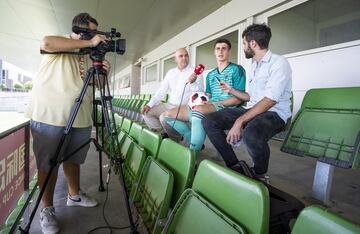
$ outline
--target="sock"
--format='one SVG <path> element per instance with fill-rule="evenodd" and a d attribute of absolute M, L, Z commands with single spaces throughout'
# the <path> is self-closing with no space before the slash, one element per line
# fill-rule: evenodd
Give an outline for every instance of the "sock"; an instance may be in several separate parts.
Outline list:
<path fill-rule="evenodd" d="M 187 124 L 185 122 L 178 120 L 170 118 L 166 118 L 166 122 L 172 127 L 180 134 L 189 141 L 190 141 L 191 137 L 191 130 Z"/>
<path fill-rule="evenodd" d="M 201 150 L 205 140 L 206 134 L 202 124 L 202 119 L 204 118 L 204 114 L 201 112 L 194 110 L 192 110 L 192 120 L 191 139 L 191 143 L 190 148 L 195 150 L 197 153 Z"/>

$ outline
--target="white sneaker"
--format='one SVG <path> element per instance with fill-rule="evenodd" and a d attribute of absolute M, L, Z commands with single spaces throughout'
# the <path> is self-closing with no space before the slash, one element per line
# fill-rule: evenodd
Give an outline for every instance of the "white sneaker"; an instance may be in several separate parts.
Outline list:
<path fill-rule="evenodd" d="M 69 194 L 68 193 L 67 206 L 75 206 L 90 207 L 94 207 L 98 205 L 98 203 L 95 199 L 88 196 L 84 193 L 81 191 L 79 191 L 79 194 L 74 196 L 72 196 Z"/>
<path fill-rule="evenodd" d="M 40 214 L 40 223 L 42 231 L 45 234 L 54 234 L 59 232 L 60 230 L 55 214 L 55 210 L 53 206 L 49 206 L 49 207 L 42 208 Z"/>

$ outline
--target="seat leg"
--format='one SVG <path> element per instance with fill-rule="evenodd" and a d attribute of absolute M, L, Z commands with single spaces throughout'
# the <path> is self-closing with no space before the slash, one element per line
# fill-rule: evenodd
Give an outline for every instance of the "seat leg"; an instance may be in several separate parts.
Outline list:
<path fill-rule="evenodd" d="M 334 166 L 318 161 L 317 160 L 315 174 L 313 182 L 312 193 L 313 197 L 327 205 L 330 205 L 330 197 L 331 189 L 333 178 L 334 170 Z"/>

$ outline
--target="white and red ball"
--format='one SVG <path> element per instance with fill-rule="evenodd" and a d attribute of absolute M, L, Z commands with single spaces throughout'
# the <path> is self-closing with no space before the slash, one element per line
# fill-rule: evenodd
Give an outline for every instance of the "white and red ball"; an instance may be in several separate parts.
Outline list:
<path fill-rule="evenodd" d="M 202 105 L 206 103 L 207 103 L 208 99 L 208 98 L 204 92 L 194 92 L 190 97 L 188 104 L 191 109 L 192 109 L 197 105 Z"/>

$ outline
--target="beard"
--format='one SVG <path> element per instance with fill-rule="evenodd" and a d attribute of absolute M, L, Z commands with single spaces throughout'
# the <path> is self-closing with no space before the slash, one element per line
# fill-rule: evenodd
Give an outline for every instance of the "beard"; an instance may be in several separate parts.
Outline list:
<path fill-rule="evenodd" d="M 253 50 L 249 47 L 248 46 L 247 50 L 244 50 L 245 56 L 247 59 L 253 58 L 255 54 Z"/>

